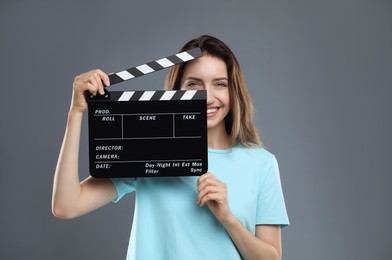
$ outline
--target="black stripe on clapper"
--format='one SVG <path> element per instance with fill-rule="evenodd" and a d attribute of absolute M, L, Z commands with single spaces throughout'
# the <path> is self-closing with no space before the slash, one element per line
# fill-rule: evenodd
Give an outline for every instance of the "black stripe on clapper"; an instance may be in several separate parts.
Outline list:
<path fill-rule="evenodd" d="M 140 97 L 144 94 L 144 91 L 135 91 L 133 95 L 132 96 L 129 101 L 139 101 Z"/>
<path fill-rule="evenodd" d="M 116 74 L 111 74 L 109 75 L 108 75 L 111 86 L 112 85 L 125 81 L 123 79 Z"/>
<path fill-rule="evenodd" d="M 172 63 L 177 64 L 182 63 L 183 61 L 175 55 L 173 55 L 166 58 L 172 62 Z"/>
<path fill-rule="evenodd" d="M 165 68 L 163 67 L 158 63 L 155 61 L 152 62 L 150 62 L 145 65 L 147 65 L 153 69 L 154 71 L 154 72 Z"/>
<path fill-rule="evenodd" d="M 192 99 L 195 100 L 207 99 L 206 98 L 206 91 L 196 91 L 196 92 Z"/>
<path fill-rule="evenodd" d="M 135 67 L 131 68 L 130 68 L 125 71 L 127 71 L 135 77 L 139 77 L 145 75 L 144 73 L 143 73 Z"/>
<path fill-rule="evenodd" d="M 184 95 L 186 91 L 181 90 L 177 90 L 171 99 L 172 100 L 180 100 L 183 95 Z"/>
<path fill-rule="evenodd" d="M 152 101 L 159 101 L 162 96 L 163 96 L 164 92 L 165 91 L 156 91 L 150 99 Z"/>

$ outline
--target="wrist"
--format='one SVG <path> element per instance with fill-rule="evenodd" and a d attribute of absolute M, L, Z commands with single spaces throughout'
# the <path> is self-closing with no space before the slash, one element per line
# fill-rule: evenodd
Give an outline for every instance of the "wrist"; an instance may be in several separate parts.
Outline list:
<path fill-rule="evenodd" d="M 237 219 L 231 212 L 229 215 L 221 219 L 221 222 L 226 228 L 231 226 L 235 225 L 238 220 Z"/>
<path fill-rule="evenodd" d="M 78 109 L 71 108 L 68 113 L 68 120 L 77 119 L 82 119 L 83 117 L 84 112 L 82 111 L 76 110 Z"/>

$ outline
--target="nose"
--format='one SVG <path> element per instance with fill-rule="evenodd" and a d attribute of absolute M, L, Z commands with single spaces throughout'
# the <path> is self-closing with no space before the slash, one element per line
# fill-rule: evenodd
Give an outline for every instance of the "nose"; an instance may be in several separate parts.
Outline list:
<path fill-rule="evenodd" d="M 207 105 L 212 104 L 214 100 L 215 97 L 213 88 L 210 86 L 206 86 L 205 89 L 207 91 L 206 95 L 207 93 Z"/>

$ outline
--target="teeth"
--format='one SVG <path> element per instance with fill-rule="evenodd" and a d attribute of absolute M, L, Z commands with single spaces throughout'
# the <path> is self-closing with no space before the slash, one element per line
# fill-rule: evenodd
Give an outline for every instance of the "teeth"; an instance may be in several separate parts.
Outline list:
<path fill-rule="evenodd" d="M 207 109 L 207 114 L 212 113 L 218 110 L 217 108 L 211 108 Z"/>

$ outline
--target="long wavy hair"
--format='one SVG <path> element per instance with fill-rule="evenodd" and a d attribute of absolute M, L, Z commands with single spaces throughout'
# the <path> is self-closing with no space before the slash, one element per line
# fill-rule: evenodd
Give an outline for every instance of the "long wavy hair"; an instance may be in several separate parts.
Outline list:
<path fill-rule="evenodd" d="M 206 54 L 219 58 L 226 63 L 229 80 L 230 110 L 225 119 L 225 124 L 226 130 L 230 137 L 230 147 L 233 147 L 237 145 L 243 145 L 247 147 L 255 145 L 264 146 L 262 139 L 253 122 L 254 107 L 252 99 L 249 94 L 240 66 L 235 56 L 228 46 L 220 40 L 212 36 L 204 35 L 190 41 L 183 46 L 180 51 L 186 51 L 193 48 L 199 47 L 202 51 L 203 55 Z M 181 87 L 181 80 L 187 63 L 182 63 L 171 68 L 166 78 L 164 86 L 165 90 L 179 90 Z"/>

